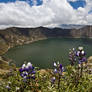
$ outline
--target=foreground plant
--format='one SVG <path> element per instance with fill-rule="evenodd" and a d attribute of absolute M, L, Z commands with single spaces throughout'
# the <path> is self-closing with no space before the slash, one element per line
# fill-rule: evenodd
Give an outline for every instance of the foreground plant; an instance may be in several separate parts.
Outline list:
<path fill-rule="evenodd" d="M 67 66 L 67 70 L 65 75 L 65 77 L 66 75 L 65 80 L 67 80 L 66 85 L 66 91 L 64 92 L 90 92 L 89 89 L 89 87 L 92 87 L 89 85 L 92 85 L 92 83 L 89 78 L 89 74 L 87 72 L 83 72 L 82 76 L 81 78 L 78 74 L 78 72 L 77 68 L 76 68 L 73 66 Z"/>
<path fill-rule="evenodd" d="M 82 92 L 80 91 L 84 92 L 88 92 L 87 88 L 89 87 L 90 80 L 89 79 L 87 71 L 87 61 L 85 51 L 84 52 L 83 47 L 79 47 L 78 50 L 74 50 L 74 49 L 70 52 L 72 53 L 68 53 L 70 54 L 70 58 L 71 62 L 75 62 L 74 61 L 74 58 L 76 60 L 77 64 L 75 64 L 73 63 L 72 66 L 68 66 L 67 69 L 66 74 L 67 86 L 69 87 L 68 90 L 70 90 L 72 92 L 76 90 L 77 91 L 78 89 L 78 92 Z"/>
<path fill-rule="evenodd" d="M 75 64 L 76 60 L 76 52 L 75 48 L 71 49 L 70 48 L 69 55 L 69 60 L 72 66 Z"/>
<path fill-rule="evenodd" d="M 34 66 L 29 62 L 27 64 L 23 64 L 21 68 L 19 69 L 20 75 L 23 79 L 23 85 L 25 86 L 22 86 L 22 89 L 26 88 L 30 89 L 34 89 L 35 91 L 36 79 L 36 71 Z"/>
<path fill-rule="evenodd" d="M 60 65 L 58 61 L 57 64 L 55 61 L 54 64 L 53 77 L 51 79 L 52 87 L 55 83 L 56 80 L 57 82 L 57 88 L 60 92 L 60 83 L 62 75 L 64 69 L 61 63 Z"/>
<path fill-rule="evenodd" d="M 82 74 L 84 70 L 83 69 L 87 68 L 87 61 L 85 51 L 84 52 L 83 47 L 78 47 L 78 50 L 75 50 L 75 48 L 71 49 L 69 53 L 69 61 L 70 61 L 72 66 L 76 65 L 74 66 L 76 67 L 78 63 L 78 71 L 79 73 L 78 74 L 81 78 L 82 76 Z"/>
<path fill-rule="evenodd" d="M 25 80 L 23 81 L 26 81 L 30 79 L 35 79 L 35 73 L 36 73 L 35 69 L 29 61 L 26 66 L 26 64 L 23 64 L 21 68 L 19 69 L 21 77 Z"/>
<path fill-rule="evenodd" d="M 78 65 L 79 63 L 78 68 L 80 77 L 82 77 L 84 66 L 88 65 L 87 64 L 87 60 L 85 56 L 86 55 L 84 49 L 83 51 L 83 47 L 79 47 L 77 52 L 76 55 L 78 58 Z"/>

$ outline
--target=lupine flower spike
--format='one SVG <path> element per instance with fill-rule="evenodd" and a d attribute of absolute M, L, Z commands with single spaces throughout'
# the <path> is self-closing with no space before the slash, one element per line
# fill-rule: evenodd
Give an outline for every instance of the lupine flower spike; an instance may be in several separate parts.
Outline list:
<path fill-rule="evenodd" d="M 57 78 L 58 84 L 58 90 L 60 86 L 60 81 L 63 71 L 64 68 L 61 66 L 63 65 L 58 62 L 56 63 L 55 61 L 54 63 L 53 66 L 54 64 L 53 77 L 51 79 L 51 83 L 54 84 Z"/>
<path fill-rule="evenodd" d="M 79 47 L 77 52 L 76 55 L 78 58 L 79 64 L 80 64 L 87 61 L 86 57 L 84 56 L 86 55 L 83 49 L 83 47 Z"/>
<path fill-rule="evenodd" d="M 74 65 L 76 61 L 76 52 L 75 48 L 71 49 L 70 48 L 69 56 L 69 60 L 72 66 L 73 65 Z"/>
<path fill-rule="evenodd" d="M 35 73 L 36 73 L 35 69 L 29 61 L 26 66 L 26 64 L 23 64 L 21 68 L 19 69 L 21 77 L 25 80 L 23 81 L 27 81 L 27 79 L 35 79 Z"/>
<path fill-rule="evenodd" d="M 86 57 L 84 56 L 86 55 L 84 49 L 83 51 L 83 47 L 79 47 L 77 52 L 76 55 L 78 58 L 79 68 L 81 68 L 81 72 L 80 75 L 82 78 L 83 67 L 83 63 L 86 63 L 87 61 Z"/>

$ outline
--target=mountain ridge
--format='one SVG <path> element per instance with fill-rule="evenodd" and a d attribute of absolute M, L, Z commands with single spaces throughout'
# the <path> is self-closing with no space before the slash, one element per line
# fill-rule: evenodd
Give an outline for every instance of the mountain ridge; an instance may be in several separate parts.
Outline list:
<path fill-rule="evenodd" d="M 45 39 L 52 38 L 56 38 L 60 37 L 63 38 L 61 37 L 66 38 L 92 38 L 92 26 L 85 26 L 79 29 L 74 29 L 76 28 L 70 29 L 54 28 L 39 27 L 35 28 L 25 28 L 13 27 L 1 30 L 0 31 L 0 55 L 1 55 L 8 51 L 8 49 L 17 45 L 20 45 L 32 43 L 32 42 Z"/>

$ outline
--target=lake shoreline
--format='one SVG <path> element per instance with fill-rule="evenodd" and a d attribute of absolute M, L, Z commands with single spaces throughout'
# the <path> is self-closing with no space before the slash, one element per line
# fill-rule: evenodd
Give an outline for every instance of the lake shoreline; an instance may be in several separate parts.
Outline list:
<path fill-rule="evenodd" d="M 21 63 L 21 65 L 22 65 L 24 61 L 30 62 L 31 61 L 37 66 L 41 66 L 37 63 L 36 65 L 36 62 L 40 62 L 38 63 L 43 64 L 43 62 L 42 61 L 50 63 L 50 62 L 55 60 L 56 61 L 61 60 L 62 63 L 62 59 L 61 56 L 63 57 L 64 61 L 67 61 L 68 60 L 68 56 L 69 50 L 70 49 L 75 47 L 77 49 L 78 46 L 84 46 L 84 48 L 87 52 L 88 53 L 87 56 L 88 58 L 88 54 L 90 57 L 92 54 L 90 51 L 92 44 L 91 45 L 92 40 L 90 39 L 73 38 L 64 38 L 58 37 L 60 38 L 51 38 L 42 40 L 36 41 L 29 43 L 21 45 L 17 45 L 8 50 L 9 51 L 5 53 L 4 56 L 8 58 L 10 58 L 15 61 L 20 62 L 19 67 Z M 88 48 L 88 52 L 87 50 Z M 64 65 L 66 65 L 65 63 Z"/>
<path fill-rule="evenodd" d="M 51 37 L 47 38 L 41 38 L 37 40 L 34 40 L 26 41 L 23 43 L 15 45 L 9 46 L 8 47 L 6 51 L 2 54 L 0 56 L 3 56 L 7 51 L 8 53 L 8 50 L 17 46 L 23 46 L 21 45 L 31 44 L 35 42 L 44 40 L 49 39 L 61 38 L 66 39 L 87 39 L 85 40 L 90 39 L 92 39 L 92 38 L 84 38 L 74 37 L 76 38 L 68 37 Z"/>

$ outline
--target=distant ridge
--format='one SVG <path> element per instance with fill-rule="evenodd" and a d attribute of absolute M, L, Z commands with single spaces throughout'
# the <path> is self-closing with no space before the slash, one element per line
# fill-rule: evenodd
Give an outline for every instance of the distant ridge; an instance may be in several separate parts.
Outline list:
<path fill-rule="evenodd" d="M 63 29 L 79 29 L 85 27 L 85 25 L 81 25 L 69 24 L 62 24 L 61 27 Z"/>

